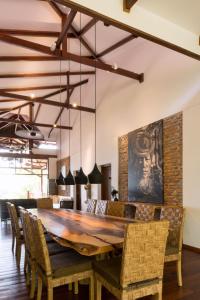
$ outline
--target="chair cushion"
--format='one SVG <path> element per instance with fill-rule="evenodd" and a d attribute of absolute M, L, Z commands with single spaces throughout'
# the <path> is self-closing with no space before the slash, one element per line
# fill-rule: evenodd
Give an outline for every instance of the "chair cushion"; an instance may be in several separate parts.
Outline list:
<path fill-rule="evenodd" d="M 85 256 L 83 256 L 79 254 L 74 251 L 68 251 L 70 252 L 54 255 L 50 257 L 53 277 L 56 278 L 65 276 L 69 276 L 73 274 L 80 273 L 92 269 L 92 259 Z"/>
<path fill-rule="evenodd" d="M 121 285 L 120 284 L 121 261 L 121 257 L 117 257 L 109 260 L 99 261 L 97 261 L 93 262 L 93 267 L 95 271 L 96 272 L 104 278 L 111 284 L 116 288 L 121 289 L 123 289 Z M 157 284 L 159 281 L 159 279 L 155 278 L 156 279 L 152 279 L 139 282 L 136 282 L 126 287 L 126 290 L 138 288 L 148 286 L 153 284 Z"/>
<path fill-rule="evenodd" d="M 165 254 L 166 256 L 171 255 L 178 254 L 179 252 L 178 248 L 176 247 L 171 246 L 167 246 L 166 249 Z"/>
<path fill-rule="evenodd" d="M 49 255 L 54 255 L 62 253 L 66 253 L 70 251 L 75 252 L 75 251 L 69 248 L 62 246 L 55 242 L 49 242 L 51 243 L 47 243 L 48 251 L 49 251 Z"/>
<path fill-rule="evenodd" d="M 98 261 L 93 262 L 93 266 L 95 271 L 101 275 L 103 277 L 116 288 L 120 288 L 120 281 L 121 263 L 121 257 L 116 257 L 108 260 Z"/>

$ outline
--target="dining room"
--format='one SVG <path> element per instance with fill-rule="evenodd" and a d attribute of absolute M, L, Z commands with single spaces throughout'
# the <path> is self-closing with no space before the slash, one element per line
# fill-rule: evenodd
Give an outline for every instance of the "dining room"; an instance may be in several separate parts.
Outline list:
<path fill-rule="evenodd" d="M 200 91 L 199 6 L 198 0 L 192 0 L 193 4 L 183 3 L 179 0 L 171 1 L 170 5 L 157 0 L 117 1 L 61 0 L 0 0 L 0 214 L 0 300 L 20 299 L 57 300 L 63 299 L 78 300 L 133 300 L 137 299 L 168 300 L 200 300 L 200 239 L 199 235 L 200 215 L 199 193 L 200 145 L 197 134 L 200 127 Z"/>

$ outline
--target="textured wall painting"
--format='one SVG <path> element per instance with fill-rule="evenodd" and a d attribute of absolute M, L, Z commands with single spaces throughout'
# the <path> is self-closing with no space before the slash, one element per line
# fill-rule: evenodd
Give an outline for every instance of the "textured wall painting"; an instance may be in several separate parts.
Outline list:
<path fill-rule="evenodd" d="M 154 203 L 163 203 L 163 135 L 163 121 L 161 120 L 139 129 L 132 132 L 128 134 L 128 193 L 129 201 L 147 202 Z"/>

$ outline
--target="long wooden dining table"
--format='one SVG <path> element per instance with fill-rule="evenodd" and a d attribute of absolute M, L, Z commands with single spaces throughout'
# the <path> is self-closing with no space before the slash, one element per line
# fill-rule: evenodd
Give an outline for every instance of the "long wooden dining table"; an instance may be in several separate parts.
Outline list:
<path fill-rule="evenodd" d="M 64 209 L 29 209 L 29 212 L 39 218 L 45 228 L 60 245 L 73 248 L 82 255 L 90 256 L 105 253 L 114 250 L 114 249 L 123 247 L 124 237 L 125 231 L 127 224 L 134 222 L 133 220 L 109 216 L 101 216 L 81 211 Z"/>

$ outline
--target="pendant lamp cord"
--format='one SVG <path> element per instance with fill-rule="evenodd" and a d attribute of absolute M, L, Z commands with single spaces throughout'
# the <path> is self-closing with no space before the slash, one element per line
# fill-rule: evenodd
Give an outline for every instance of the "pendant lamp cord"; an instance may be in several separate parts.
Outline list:
<path fill-rule="evenodd" d="M 60 173 L 61 171 L 61 106 L 60 107 Z M 59 98 L 60 102 L 61 105 L 61 83 L 62 83 L 61 80 L 62 80 L 61 75 L 61 69 L 62 65 L 61 64 L 61 59 L 60 62 L 60 100 Z"/>
<path fill-rule="evenodd" d="M 82 167 L 82 118 L 81 109 L 80 112 L 80 167 Z M 82 55 L 81 39 L 80 42 L 80 83 L 82 79 L 82 73 L 81 75 L 82 67 L 82 60 L 81 53 Z M 80 85 L 80 107 L 82 104 L 82 85 Z M 81 33 L 82 25 L 82 15 L 80 12 L 80 31 Z"/>
<path fill-rule="evenodd" d="M 96 126 L 97 128 L 96 123 L 97 123 L 96 118 L 96 110 L 97 102 L 96 104 L 97 100 L 97 79 L 96 72 L 97 68 L 96 66 L 97 58 L 95 57 L 95 164 L 96 162 Z M 97 33 L 96 27 L 96 23 L 98 22 L 95 22 L 95 54 L 96 56 L 97 50 L 96 52 L 97 48 L 97 38 L 96 34 L 97 36 L 96 31 Z"/>
<path fill-rule="evenodd" d="M 70 131 L 69 129 L 69 169 L 70 171 L 71 164 L 70 149 L 71 151 L 70 147 L 70 145 L 71 139 L 70 141 L 71 136 Z M 68 60 L 68 77 L 69 79 L 68 83 L 70 86 L 70 76 L 71 66 L 71 62 L 72 61 Z M 69 128 L 71 123 L 70 116 L 71 118 L 71 111 L 69 107 L 68 111 L 69 109 Z M 68 52 L 70 52 L 70 40 L 69 38 L 67 45 L 68 49 L 69 49 Z M 68 100 L 70 103 L 70 98 Z"/>

